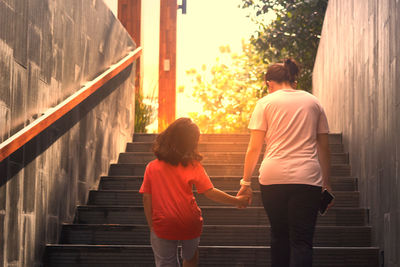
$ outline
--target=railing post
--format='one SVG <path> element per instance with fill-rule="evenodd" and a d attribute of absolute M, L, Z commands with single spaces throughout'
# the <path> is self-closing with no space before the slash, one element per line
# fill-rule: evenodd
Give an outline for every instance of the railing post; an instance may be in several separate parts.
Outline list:
<path fill-rule="evenodd" d="M 118 18 L 121 22 L 127 31 L 135 42 L 137 47 L 141 46 L 141 4 L 142 0 L 118 0 Z M 141 74 L 141 61 L 139 57 L 134 65 L 136 66 L 135 73 L 135 93 L 139 93 L 141 86 L 142 79 Z"/>
<path fill-rule="evenodd" d="M 177 0 L 162 0 L 160 3 L 160 37 L 159 70 L 159 90 L 158 101 L 159 105 L 158 112 L 158 128 L 159 132 L 163 130 L 171 123 L 175 120 L 176 100 L 176 49 L 177 27 L 177 8 L 178 10 Z"/>

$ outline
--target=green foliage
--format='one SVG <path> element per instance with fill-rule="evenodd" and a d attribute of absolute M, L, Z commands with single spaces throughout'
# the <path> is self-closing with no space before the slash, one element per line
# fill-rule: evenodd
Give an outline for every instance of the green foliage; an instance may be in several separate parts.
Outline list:
<path fill-rule="evenodd" d="M 258 33 L 251 38 L 251 42 L 265 62 L 280 60 L 288 56 L 295 58 L 302 66 L 302 74 L 298 82 L 299 88 L 310 91 L 312 84 L 312 72 L 320 38 L 325 13 L 327 6 L 328 0 L 242 0 L 241 7 L 250 10 L 250 15 L 260 27 Z M 270 23 L 266 22 L 265 18 L 273 13 L 277 17 Z"/>
<path fill-rule="evenodd" d="M 216 61 L 214 65 L 209 67 L 204 65 L 199 70 L 193 69 L 186 72 L 192 79 L 194 92 L 193 97 L 203 104 L 203 112 L 189 114 L 198 125 L 203 133 L 222 133 L 247 132 L 247 126 L 256 101 L 266 93 L 263 84 L 263 77 L 268 64 L 279 61 L 288 56 L 295 58 L 302 66 L 302 73 L 298 81 L 298 88 L 310 91 L 312 82 L 312 72 L 321 32 L 323 21 L 328 0 L 242 0 L 241 7 L 249 10 L 250 17 L 258 24 L 260 30 L 251 38 L 250 43 L 243 43 L 243 52 L 239 55 L 231 52 L 229 46 L 224 46 L 220 48 L 221 55 Z M 181 93 L 184 88 L 178 89 Z"/>
<path fill-rule="evenodd" d="M 229 46 L 224 46 L 220 47 L 220 57 L 216 59 L 216 63 L 210 67 L 203 65 L 200 70 L 192 69 L 186 72 L 192 78 L 194 92 L 192 96 L 203 104 L 203 113 L 190 113 L 189 115 L 199 127 L 203 133 L 222 133 L 247 132 L 247 127 L 251 114 L 256 102 L 265 92 L 265 87 L 263 87 L 262 76 L 265 71 L 266 65 L 254 51 L 252 45 L 243 43 L 242 48 L 243 52 L 239 55 L 231 52 Z"/>
<path fill-rule="evenodd" d="M 154 112 L 155 114 L 154 109 L 151 104 L 145 104 L 143 100 L 143 96 L 139 93 L 138 92 L 135 96 L 135 122 L 134 129 L 135 133 L 146 133 L 146 127 L 153 122 Z"/>

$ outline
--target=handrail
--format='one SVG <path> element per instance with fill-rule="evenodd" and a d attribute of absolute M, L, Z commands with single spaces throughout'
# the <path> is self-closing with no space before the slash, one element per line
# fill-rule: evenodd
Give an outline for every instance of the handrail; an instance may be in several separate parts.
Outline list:
<path fill-rule="evenodd" d="M 1 162 L 33 138 L 39 134 L 79 104 L 96 91 L 103 85 L 117 75 L 127 67 L 142 54 L 142 48 L 140 47 L 131 52 L 116 64 L 112 65 L 104 72 L 93 80 L 84 84 L 86 85 L 55 107 L 48 110 L 40 117 L 0 144 L 0 162 Z"/>

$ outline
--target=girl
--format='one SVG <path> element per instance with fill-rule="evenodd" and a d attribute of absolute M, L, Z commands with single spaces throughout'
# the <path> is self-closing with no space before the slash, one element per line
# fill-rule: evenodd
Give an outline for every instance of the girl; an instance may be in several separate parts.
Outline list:
<path fill-rule="evenodd" d="M 197 192 L 216 202 L 244 207 L 248 204 L 249 196 L 242 196 L 234 197 L 213 187 L 209 177 L 200 163 L 202 157 L 197 150 L 200 133 L 198 127 L 188 118 L 180 118 L 174 122 L 163 132 L 157 137 L 153 149 L 157 159 L 152 161 L 147 165 L 142 186 L 139 192 L 143 194 L 143 202 L 146 219 L 151 231 L 150 239 L 157 267 L 164 266 L 179 267 L 179 260 L 177 256 L 177 245 L 182 244 L 183 267 L 197 266 L 198 258 L 198 246 L 202 229 L 203 219 L 192 192 L 193 185 L 195 185 Z"/>

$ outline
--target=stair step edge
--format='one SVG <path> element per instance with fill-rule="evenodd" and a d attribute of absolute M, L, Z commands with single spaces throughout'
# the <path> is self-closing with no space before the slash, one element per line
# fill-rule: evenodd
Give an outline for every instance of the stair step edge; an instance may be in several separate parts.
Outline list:
<path fill-rule="evenodd" d="M 57 244 L 49 243 L 45 245 L 48 247 L 61 248 L 65 247 L 72 248 L 81 248 L 79 247 L 86 248 L 151 248 L 151 245 L 102 245 L 80 244 Z M 379 247 L 374 246 L 368 247 L 322 247 L 314 246 L 313 249 L 316 250 L 379 250 Z M 226 246 L 204 246 L 200 245 L 199 248 L 229 248 L 254 249 L 263 249 L 270 248 L 270 246 L 230 246 L 232 245 Z"/>

